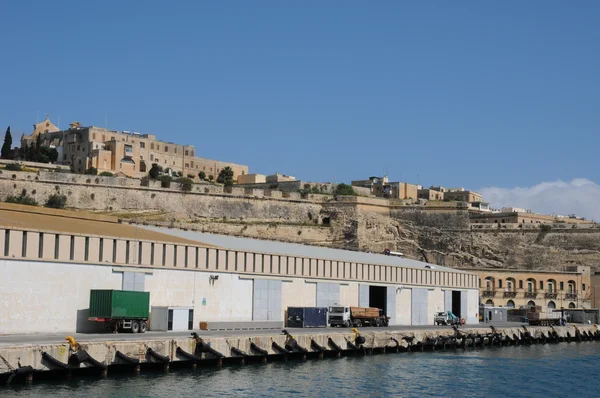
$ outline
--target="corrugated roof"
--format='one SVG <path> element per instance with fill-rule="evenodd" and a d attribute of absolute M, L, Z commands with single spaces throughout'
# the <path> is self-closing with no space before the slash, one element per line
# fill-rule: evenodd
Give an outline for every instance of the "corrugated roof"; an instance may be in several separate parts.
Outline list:
<path fill-rule="evenodd" d="M 436 270 L 463 273 L 467 272 L 452 268 L 444 267 L 415 260 L 385 255 L 321 247 L 248 238 L 243 238 L 190 231 L 149 226 L 144 226 L 144 228 L 158 232 L 217 246 L 227 249 L 236 250 L 245 250 L 264 253 L 320 258 L 341 261 L 397 266 L 424 269 L 428 265 Z"/>
<path fill-rule="evenodd" d="M 124 225 L 117 222 L 117 218 L 90 213 L 51 209 L 40 207 L 0 203 L 0 227 L 12 229 L 21 229 L 64 234 L 89 235 L 127 239 L 193 245 L 197 246 L 198 242 L 171 234 L 166 234 L 141 228 L 137 226 Z"/>

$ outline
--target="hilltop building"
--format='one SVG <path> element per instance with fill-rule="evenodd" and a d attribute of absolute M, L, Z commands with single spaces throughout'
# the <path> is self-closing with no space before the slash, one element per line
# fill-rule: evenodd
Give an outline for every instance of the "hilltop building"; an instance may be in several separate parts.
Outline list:
<path fill-rule="evenodd" d="M 84 127 L 78 122 L 71 123 L 69 130 L 60 130 L 47 119 L 41 123 L 35 124 L 32 135 L 21 137 L 21 148 L 39 140 L 41 146 L 55 147 L 59 154 L 58 163 L 64 165 L 70 165 L 75 172 L 82 173 L 90 167 L 95 167 L 100 172 L 110 172 L 131 177 L 140 177 L 146 175 L 154 163 L 164 168 L 196 176 L 202 171 L 208 176 L 212 175 L 215 179 L 223 168 L 231 167 L 234 173 L 234 180 L 237 176 L 248 174 L 248 166 L 232 163 L 196 157 L 195 148 L 191 145 L 181 145 L 156 139 L 156 135 L 124 131 L 115 131 L 93 126 Z"/>
<path fill-rule="evenodd" d="M 372 196 L 392 199 L 411 200 L 416 201 L 418 198 L 418 191 L 420 187 L 418 185 L 410 184 L 403 182 L 390 182 L 387 176 L 381 177 L 371 177 L 366 180 L 359 180 L 351 181 L 351 185 L 355 187 L 366 188 L 370 190 Z"/>

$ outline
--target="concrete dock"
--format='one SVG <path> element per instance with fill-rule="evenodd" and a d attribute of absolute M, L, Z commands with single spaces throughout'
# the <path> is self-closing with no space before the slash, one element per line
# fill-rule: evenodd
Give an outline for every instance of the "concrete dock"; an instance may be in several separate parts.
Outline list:
<path fill-rule="evenodd" d="M 74 376 L 83 370 L 87 372 L 97 370 L 99 374 L 106 376 L 113 367 L 126 368 L 139 372 L 146 367 L 158 367 L 168 371 L 170 365 L 191 366 L 201 365 L 220 366 L 226 363 L 264 362 L 274 360 L 321 358 L 326 356 L 359 355 L 378 353 L 464 349 L 480 347 L 589 341 L 600 341 L 600 333 L 597 325 L 571 325 L 558 327 L 500 326 L 475 325 L 458 329 L 446 327 L 384 328 L 363 328 L 356 334 L 350 329 L 331 328 L 317 329 L 287 329 L 287 335 L 280 330 L 213 332 L 200 332 L 194 337 L 190 332 L 104 335 L 82 336 L 75 335 L 72 341 L 57 335 L 47 337 L 36 335 L 0 336 L 0 383 L 30 381 L 47 371 L 62 372 L 69 376 Z"/>

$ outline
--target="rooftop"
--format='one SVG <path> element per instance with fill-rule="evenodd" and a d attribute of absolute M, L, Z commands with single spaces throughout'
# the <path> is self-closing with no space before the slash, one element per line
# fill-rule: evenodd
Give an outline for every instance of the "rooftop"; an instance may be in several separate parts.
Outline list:
<path fill-rule="evenodd" d="M 424 269 L 429 266 L 435 270 L 466 273 L 470 271 L 454 269 L 405 258 L 378 254 L 305 245 L 247 238 L 243 238 L 190 231 L 149 226 L 144 226 L 143 228 L 153 231 L 188 239 L 234 250 L 245 250 L 262 253 L 309 257 L 340 261 L 385 265 Z"/>
<path fill-rule="evenodd" d="M 134 239 L 192 245 L 198 245 L 199 242 L 172 235 L 144 229 L 134 226 L 119 224 L 117 218 L 113 217 L 90 213 L 45 208 L 41 207 L 20 205 L 4 203 L 0 203 L 0 227 L 15 229 L 21 229 L 69 234 L 102 236 L 129 239 Z"/>

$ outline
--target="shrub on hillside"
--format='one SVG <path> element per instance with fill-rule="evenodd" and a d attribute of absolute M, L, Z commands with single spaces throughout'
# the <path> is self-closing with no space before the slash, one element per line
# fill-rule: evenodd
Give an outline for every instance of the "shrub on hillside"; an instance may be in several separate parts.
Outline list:
<path fill-rule="evenodd" d="M 99 176 L 108 177 L 113 177 L 114 175 L 113 173 L 106 171 L 99 173 Z"/>
<path fill-rule="evenodd" d="M 38 204 L 36 200 L 27 194 L 25 190 L 23 190 L 21 194 L 19 196 L 13 195 L 8 196 L 6 199 L 6 203 L 20 204 L 23 205 L 38 206 Z"/>
<path fill-rule="evenodd" d="M 86 170 L 85 169 L 85 174 L 90 175 L 97 175 L 98 173 L 98 172 L 97 168 L 93 167 L 91 167 Z"/>
<path fill-rule="evenodd" d="M 67 198 L 65 195 L 57 194 L 51 194 L 46 202 L 45 207 L 58 209 L 62 209 L 66 206 Z"/>
<path fill-rule="evenodd" d="M 10 163 L 5 166 L 5 168 L 6 170 L 11 171 L 22 171 L 22 168 L 20 164 L 16 163 Z"/>
<path fill-rule="evenodd" d="M 180 185 L 180 190 L 184 192 L 189 192 L 192 190 L 193 180 L 189 178 L 181 177 L 177 179 L 177 181 Z"/>

